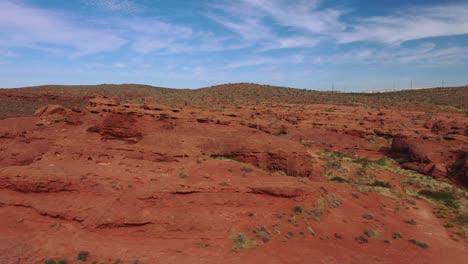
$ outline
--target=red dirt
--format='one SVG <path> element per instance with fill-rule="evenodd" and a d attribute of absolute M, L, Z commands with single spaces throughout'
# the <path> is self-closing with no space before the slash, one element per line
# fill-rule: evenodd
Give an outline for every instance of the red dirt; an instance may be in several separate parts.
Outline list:
<path fill-rule="evenodd" d="M 67 109 L 57 105 L 38 110 L 34 117 L 0 119 L 0 263 L 43 263 L 47 259 L 67 259 L 74 264 L 79 251 L 89 251 L 88 263 L 116 263 L 119 258 L 125 263 L 212 263 L 464 263 L 468 257 L 468 242 L 443 225 L 445 221 L 433 214 L 434 206 L 430 201 L 386 191 L 359 193 L 350 185 L 328 181 L 322 174 L 328 161 L 323 159 L 323 149 L 375 160 L 387 157 L 407 159 L 402 166 L 460 185 L 467 182 L 466 159 L 468 118 L 461 113 L 435 112 L 430 114 L 417 110 L 391 108 L 381 109 L 352 106 L 268 103 L 211 109 L 191 107 L 175 108 L 157 104 L 120 104 L 111 98 L 94 98 L 85 110 Z M 378 180 L 390 182 L 398 193 L 402 188 L 403 176 L 387 170 L 372 168 Z M 256 240 L 257 248 L 233 251 L 233 243 L 239 231 Z M 367 229 L 377 230 L 376 237 L 368 237 L 368 243 L 360 244 L 355 240 Z M 412 238 L 428 243 L 429 248 L 421 248 L 408 242 Z M 321 216 L 309 213 L 318 203 L 321 207 Z M 395 231 L 404 235 L 400 240 L 391 238 Z M 413 218 L 417 224 L 412 226 L 403 221 Z M 352 174 L 357 168 L 350 167 L 347 174 Z M 362 218 L 372 212 L 373 219 Z M 298 204 L 303 212 L 293 210 Z"/>

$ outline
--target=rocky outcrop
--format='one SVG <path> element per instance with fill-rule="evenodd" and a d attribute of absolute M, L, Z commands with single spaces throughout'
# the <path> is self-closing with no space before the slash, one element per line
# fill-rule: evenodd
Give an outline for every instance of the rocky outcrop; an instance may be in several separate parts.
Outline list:
<path fill-rule="evenodd" d="M 450 169 L 450 177 L 461 182 L 467 186 L 468 186 L 468 151 L 460 151 L 457 156 L 456 160 L 453 164 Z"/>
<path fill-rule="evenodd" d="M 88 132 L 98 133 L 101 134 L 102 140 L 119 140 L 124 141 L 130 143 L 136 143 L 142 139 L 143 135 L 139 130 L 137 125 L 137 121 L 136 117 L 127 115 L 115 114 L 109 114 L 100 125 L 93 126 L 88 128 Z"/>
<path fill-rule="evenodd" d="M 430 157 L 429 157 L 431 150 L 430 146 L 423 141 L 425 140 L 417 139 L 412 139 L 402 136 L 398 136 L 393 139 L 391 148 L 392 152 L 407 154 L 411 161 L 422 163 L 430 163 L 431 161 Z"/>
<path fill-rule="evenodd" d="M 222 157 L 232 159 L 249 164 L 264 169 L 272 171 L 281 171 L 288 175 L 293 176 L 307 177 L 311 175 L 313 166 L 310 155 L 302 145 L 294 141 L 271 135 L 258 132 L 254 134 L 242 131 L 239 131 L 238 138 L 230 137 L 222 137 L 222 135 L 218 135 L 207 142 L 204 142 L 200 147 L 203 151 L 209 154 L 213 157 Z"/>
<path fill-rule="evenodd" d="M 419 139 L 415 138 L 409 138 L 401 135 L 394 138 L 392 142 L 391 151 L 394 154 L 407 160 L 407 162 L 401 165 L 402 167 L 420 172 L 421 173 L 437 177 L 444 178 L 454 173 L 454 164 L 459 164 L 465 162 L 460 160 L 460 155 L 457 155 L 457 150 L 444 144 L 444 143 L 440 141 Z M 458 179 L 463 176 L 458 173 L 453 177 Z M 459 156 L 458 160 L 455 159 Z"/>

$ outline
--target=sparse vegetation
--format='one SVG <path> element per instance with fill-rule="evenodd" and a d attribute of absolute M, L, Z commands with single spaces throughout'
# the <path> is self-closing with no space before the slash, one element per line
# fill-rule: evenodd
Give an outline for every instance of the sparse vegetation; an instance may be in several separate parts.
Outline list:
<path fill-rule="evenodd" d="M 458 199 L 453 191 L 434 191 L 425 189 L 419 191 L 418 194 L 425 197 L 436 201 L 440 201 L 444 203 L 446 206 L 454 208 L 458 208 L 458 205 L 456 201 Z"/>
<path fill-rule="evenodd" d="M 425 243 L 417 240 L 415 239 L 410 239 L 409 242 L 422 248 L 428 248 L 428 244 Z"/>
<path fill-rule="evenodd" d="M 371 186 L 376 187 L 390 188 L 392 187 L 390 183 L 378 180 L 377 180 L 373 182 L 367 185 Z"/>
<path fill-rule="evenodd" d="M 302 214 L 303 213 L 303 209 L 302 206 L 298 205 L 296 205 L 293 209 L 294 213 L 300 215 L 298 214 Z"/>
<path fill-rule="evenodd" d="M 356 241 L 361 244 L 366 244 L 368 243 L 368 239 L 363 236 L 359 236 L 355 238 Z"/>
<path fill-rule="evenodd" d="M 231 234 L 231 239 L 233 243 L 232 249 L 234 252 L 238 252 L 242 250 L 253 249 L 257 247 L 258 247 L 258 245 L 257 241 L 246 236 L 244 233 L 240 232 L 234 231 L 232 235 Z"/>
<path fill-rule="evenodd" d="M 188 178 L 188 174 L 183 172 L 182 171 L 179 175 L 179 176 L 181 179 L 185 179 Z"/>
<path fill-rule="evenodd" d="M 367 213 L 367 214 L 362 215 L 363 218 L 371 220 L 371 219 L 375 219 L 375 215 L 371 213 Z"/>
<path fill-rule="evenodd" d="M 341 177 L 337 176 L 334 177 L 329 180 L 332 181 L 340 183 L 348 183 L 349 181 Z"/>
<path fill-rule="evenodd" d="M 78 253 L 77 260 L 81 261 L 86 262 L 89 256 L 89 252 L 87 251 L 81 251 Z"/>
<path fill-rule="evenodd" d="M 369 236 L 369 238 L 378 236 L 381 233 L 377 230 L 373 229 L 368 229 L 364 231 L 364 233 L 368 238 Z"/>
<path fill-rule="evenodd" d="M 114 183 L 113 185 L 112 183 L 112 188 L 117 191 L 121 190 L 121 188 L 120 184 L 116 183 Z"/>
<path fill-rule="evenodd" d="M 253 231 L 257 238 L 261 239 L 262 242 L 266 243 L 270 241 L 271 237 L 271 233 L 267 227 L 265 226 L 260 226 L 260 227 L 254 230 Z"/>
<path fill-rule="evenodd" d="M 249 173 L 253 171 L 253 168 L 249 166 L 243 166 L 241 169 L 242 173 L 243 172 Z"/>
<path fill-rule="evenodd" d="M 388 162 L 388 159 L 387 158 L 383 158 L 381 159 L 380 159 L 374 162 L 376 165 L 381 166 L 386 166 Z"/>

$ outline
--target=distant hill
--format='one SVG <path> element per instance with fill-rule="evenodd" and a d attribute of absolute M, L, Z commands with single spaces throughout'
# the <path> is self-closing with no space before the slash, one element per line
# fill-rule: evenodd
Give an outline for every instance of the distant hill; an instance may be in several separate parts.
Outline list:
<path fill-rule="evenodd" d="M 0 118 L 31 115 L 35 109 L 48 104 L 61 104 L 67 107 L 75 107 L 80 108 L 84 106 L 89 98 L 96 96 L 109 96 L 125 102 L 157 102 L 175 107 L 181 107 L 189 105 L 205 108 L 213 108 L 234 105 L 266 103 L 324 104 L 357 105 L 369 107 L 388 107 L 392 106 L 405 107 L 413 107 L 429 109 L 434 108 L 468 112 L 468 87 L 436 88 L 373 93 L 350 93 L 330 92 L 245 83 L 232 83 L 197 89 L 175 89 L 133 84 L 71 85 L 53 85 L 8 89 L 0 89 Z"/>

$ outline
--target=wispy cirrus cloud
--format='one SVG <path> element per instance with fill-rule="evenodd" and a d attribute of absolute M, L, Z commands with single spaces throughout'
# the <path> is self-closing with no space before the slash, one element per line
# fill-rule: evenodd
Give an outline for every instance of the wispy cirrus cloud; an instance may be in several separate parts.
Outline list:
<path fill-rule="evenodd" d="M 143 7 L 135 2 L 136 1 L 124 0 L 84 0 L 84 3 L 88 5 L 106 10 L 114 12 L 135 12 L 142 11 Z"/>
<path fill-rule="evenodd" d="M 294 26 L 306 26 L 302 28 L 312 31 L 317 32 L 325 30 L 323 22 L 332 25 L 337 23 L 329 23 L 334 19 L 326 15 L 326 12 L 333 16 L 331 10 L 327 10 L 313 13 L 312 16 L 306 15 L 307 12 L 315 9 L 317 4 L 310 1 L 293 2 L 295 3 L 278 0 L 267 1 L 259 0 L 242 0 L 240 1 L 214 4 L 213 8 L 222 14 L 211 15 L 212 19 L 238 35 L 247 45 L 260 47 L 259 51 L 308 47 L 313 47 L 319 43 L 319 38 L 315 36 L 306 36 L 302 34 L 284 35 L 280 36 L 276 29 L 277 25 L 267 24 L 265 20 L 273 18 L 277 24 L 285 27 Z"/>
<path fill-rule="evenodd" d="M 345 43 L 369 41 L 374 41 L 391 44 L 398 44 L 407 41 L 435 37 L 448 36 L 464 34 L 468 34 L 468 3 L 459 3 L 455 4 L 450 4 L 412 8 L 389 15 L 364 18 L 359 18 L 348 25 L 350 31 L 333 34 L 339 43 Z"/>
<path fill-rule="evenodd" d="M 378 49 L 358 49 L 346 52 L 329 55 L 312 57 L 312 62 L 319 64 L 398 64 L 400 65 L 405 64 L 418 63 L 426 66 L 431 65 L 435 65 L 448 64 L 452 65 L 461 64 L 468 60 L 468 47 L 457 46 L 445 47 L 438 47 L 433 43 L 427 42 L 416 47 L 410 48 L 393 47 Z"/>
<path fill-rule="evenodd" d="M 241 48 L 245 46 L 238 43 L 232 43 L 231 39 L 215 35 L 210 32 L 193 29 L 189 26 L 173 24 L 164 22 L 157 18 L 151 17 L 137 18 L 139 17 L 103 18 L 98 20 L 80 21 L 68 13 L 62 13 L 29 6 L 17 1 L 7 0 L 0 2 L 0 35 L 3 39 L 0 43 L 0 49 L 4 53 L 13 48 L 26 48 L 39 50 L 54 55 L 75 57 L 106 52 L 118 51 L 127 46 L 131 51 L 141 54 L 157 53 L 162 54 L 170 54 L 188 52 L 204 52 L 230 50 Z M 113 1 L 103 1 L 111 8 L 116 8 L 121 6 L 110 7 Z M 121 8 L 126 7 L 123 1 Z"/>
<path fill-rule="evenodd" d="M 282 57 L 259 57 L 242 60 L 237 61 L 231 63 L 227 65 L 227 68 L 234 68 L 249 67 L 253 66 L 270 65 L 268 66 L 282 64 L 280 65 L 291 64 L 298 64 L 304 62 L 304 56 L 302 55 L 290 55 L 292 56 Z"/>
<path fill-rule="evenodd" d="M 216 21 L 235 31 L 241 36 L 251 36 L 262 45 L 266 42 L 277 43 L 279 45 L 270 45 L 269 49 L 278 49 L 291 47 L 290 45 L 281 45 L 282 41 L 292 43 L 298 39 L 307 39 L 302 45 L 300 41 L 292 47 L 309 47 L 312 42 L 326 42 L 338 45 L 357 42 L 378 42 L 393 45 L 408 41 L 434 37 L 438 37 L 468 34 L 468 3 L 436 4 L 405 8 L 386 15 L 367 17 L 362 17 L 351 9 L 329 8 L 322 8 L 320 0 L 287 1 L 283 0 L 240 0 L 223 4 L 217 4 L 213 7 L 227 14 L 222 20 L 218 19 Z M 292 36 L 286 36 L 278 34 L 278 29 L 282 27 L 293 30 Z M 345 20 L 345 14 L 350 16 Z"/>
<path fill-rule="evenodd" d="M 6 48 L 13 47 L 23 47 L 36 49 L 58 54 L 62 54 L 69 53 L 77 56 L 95 53 L 117 50 L 125 44 L 126 40 L 114 33 L 108 30 L 83 26 L 78 23 L 66 18 L 63 14 L 27 6 L 18 2 L 5 0 L 0 3 L 0 33 L 2 37 L 2 41 L 0 47 Z"/>
<path fill-rule="evenodd" d="M 345 23 L 340 22 L 340 18 L 346 11 L 334 8 L 320 8 L 320 0 L 314 0 L 290 1 L 282 0 L 242 0 L 241 2 L 250 7 L 263 13 L 263 14 L 272 18 L 278 23 L 283 26 L 297 28 L 312 34 L 327 34 L 344 30 L 346 27 Z"/>

